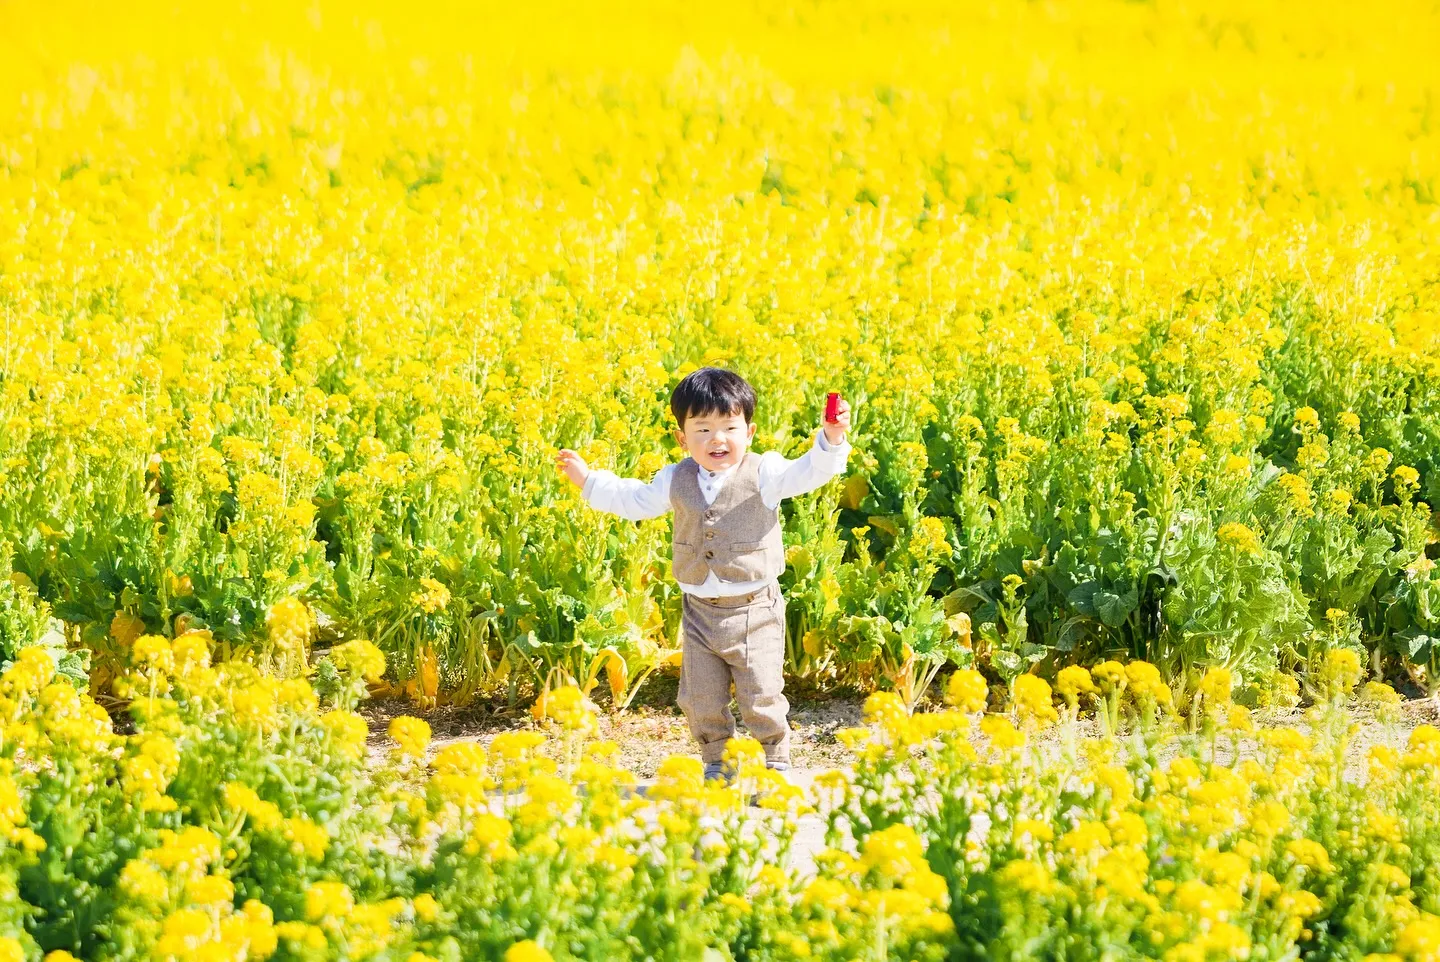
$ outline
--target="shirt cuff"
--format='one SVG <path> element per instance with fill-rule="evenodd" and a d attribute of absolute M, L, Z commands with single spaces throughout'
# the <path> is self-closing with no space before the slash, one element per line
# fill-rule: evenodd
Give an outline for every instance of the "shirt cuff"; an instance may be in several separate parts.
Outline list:
<path fill-rule="evenodd" d="M 592 469 L 588 473 L 584 484 L 581 489 L 581 498 L 587 502 L 590 502 L 598 484 L 598 477 L 601 472 L 599 469 Z"/>
<path fill-rule="evenodd" d="M 823 428 L 817 430 L 815 438 L 816 451 L 822 456 L 823 461 L 832 466 L 833 473 L 838 473 L 846 463 L 850 449 L 847 433 L 838 444 L 831 444 L 828 440 Z"/>

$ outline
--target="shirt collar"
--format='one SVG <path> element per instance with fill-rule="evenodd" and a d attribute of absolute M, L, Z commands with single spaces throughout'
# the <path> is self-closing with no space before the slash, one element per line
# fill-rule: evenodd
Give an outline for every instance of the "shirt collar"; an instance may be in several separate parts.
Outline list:
<path fill-rule="evenodd" d="M 697 466 L 699 470 L 699 476 L 708 481 L 717 481 L 724 478 L 728 478 L 739 466 L 739 464 L 712 472 L 711 470 L 703 467 L 697 460 Z"/>

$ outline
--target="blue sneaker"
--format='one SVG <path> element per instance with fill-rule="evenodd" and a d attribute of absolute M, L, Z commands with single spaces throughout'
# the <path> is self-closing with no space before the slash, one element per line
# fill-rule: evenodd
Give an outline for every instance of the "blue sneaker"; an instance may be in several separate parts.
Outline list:
<path fill-rule="evenodd" d="M 723 761 L 706 763 L 704 767 L 704 778 L 705 782 L 716 781 L 723 781 L 727 786 L 734 782 L 734 775 Z"/>

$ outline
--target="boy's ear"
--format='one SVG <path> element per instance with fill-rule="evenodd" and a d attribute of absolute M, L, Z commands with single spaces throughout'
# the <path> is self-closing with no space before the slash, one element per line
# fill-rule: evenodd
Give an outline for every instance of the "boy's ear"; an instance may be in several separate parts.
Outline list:
<path fill-rule="evenodd" d="M 752 440 L 757 430 L 758 425 L 754 422 L 750 422 L 748 425 L 748 429 L 747 440 Z"/>
<path fill-rule="evenodd" d="M 683 430 L 679 429 L 673 429 L 674 436 L 678 445 L 679 445 L 682 450 L 688 450 Z"/>

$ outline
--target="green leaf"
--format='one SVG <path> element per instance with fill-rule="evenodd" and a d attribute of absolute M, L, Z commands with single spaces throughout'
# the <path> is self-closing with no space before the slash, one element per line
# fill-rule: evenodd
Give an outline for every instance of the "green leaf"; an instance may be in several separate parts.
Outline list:
<path fill-rule="evenodd" d="M 1083 583 L 1070 590 L 1066 597 L 1067 604 L 1080 615 L 1097 616 L 1096 603 L 1097 596 L 1102 590 L 1100 582 L 1092 580 Z"/>
<path fill-rule="evenodd" d="M 1411 628 L 1395 634 L 1399 649 L 1406 658 L 1412 661 L 1423 661 L 1428 659 L 1428 650 L 1434 643 L 1434 639 L 1426 633 L 1417 629 Z"/>
<path fill-rule="evenodd" d="M 1138 605 L 1139 599 L 1136 587 L 1132 587 L 1122 595 L 1106 590 L 1098 591 L 1094 597 L 1095 612 L 1108 627 L 1116 628 L 1123 624 Z"/>

